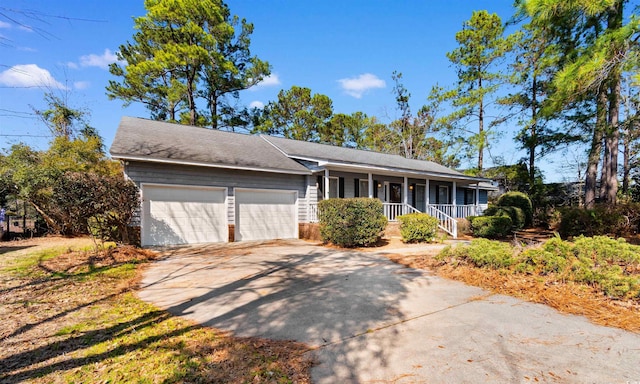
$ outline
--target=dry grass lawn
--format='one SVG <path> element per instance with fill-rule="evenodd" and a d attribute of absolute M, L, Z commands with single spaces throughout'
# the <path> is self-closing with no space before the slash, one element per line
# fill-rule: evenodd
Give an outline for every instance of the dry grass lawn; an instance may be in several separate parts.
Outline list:
<path fill-rule="evenodd" d="M 313 363 L 307 354 L 308 348 L 301 343 L 237 337 L 219 330 L 203 327 L 169 314 L 139 300 L 135 295 L 141 270 L 147 262 L 157 257 L 154 252 L 127 247 L 95 251 L 91 239 L 46 238 L 0 244 L 0 315 L 3 321 L 0 331 L 0 383 L 132 382 L 151 383 L 310 383 L 310 368 Z"/>

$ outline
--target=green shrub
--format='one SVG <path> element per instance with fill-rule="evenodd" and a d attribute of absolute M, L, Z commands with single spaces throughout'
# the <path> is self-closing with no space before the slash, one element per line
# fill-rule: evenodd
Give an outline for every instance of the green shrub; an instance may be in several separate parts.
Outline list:
<path fill-rule="evenodd" d="M 507 216 L 511 218 L 513 227 L 512 230 L 516 231 L 520 230 L 525 227 L 526 219 L 524 212 L 521 208 L 514 206 L 491 206 L 485 210 L 483 214 L 486 216 Z"/>
<path fill-rule="evenodd" d="M 475 217 L 470 221 L 473 235 L 477 237 L 492 238 L 501 238 L 506 236 L 511 232 L 512 224 L 511 218 L 507 216 L 481 216 Z"/>
<path fill-rule="evenodd" d="M 558 237 L 548 240 L 544 245 L 533 248 L 528 248 L 519 252 L 507 244 L 483 239 L 476 239 L 467 246 L 447 247 L 436 258 L 452 264 L 464 262 L 480 267 L 500 269 L 506 273 L 507 269 L 515 273 L 524 273 L 550 277 L 550 281 L 566 282 L 571 281 L 591 286 L 609 297 L 636 300 L 640 299 L 640 246 L 628 244 L 625 240 L 617 240 L 602 236 L 592 237 L 579 237 L 573 242 L 565 241 Z"/>
<path fill-rule="evenodd" d="M 501 242 L 484 239 L 475 239 L 468 245 L 459 245 L 455 247 L 448 246 L 436 257 L 441 260 L 448 259 L 453 262 L 460 261 L 466 261 L 478 267 L 488 267 L 494 269 L 505 268 L 511 266 L 515 261 L 513 257 L 513 248 L 508 244 Z"/>
<path fill-rule="evenodd" d="M 610 235 L 618 237 L 634 234 L 638 232 L 640 224 L 640 204 L 634 203 L 627 203 L 614 206 L 608 205 L 597 205 L 592 209 L 588 209 L 573 207 L 564 208 L 560 210 L 560 222 L 558 231 L 563 238 L 576 237 L 582 235 L 587 236 Z"/>
<path fill-rule="evenodd" d="M 578 258 L 591 259 L 597 265 L 628 265 L 633 268 L 640 267 L 640 246 L 633 245 L 628 243 L 623 238 L 616 240 L 605 236 L 585 237 L 581 236 L 574 240 L 574 252 Z"/>
<path fill-rule="evenodd" d="M 377 199 L 361 198 L 352 198 L 350 199 L 330 199 L 321 201 L 318 205 L 320 224 L 320 233 L 323 241 L 330 242 L 339 246 L 347 247 L 368 246 L 374 244 L 380 239 L 381 233 L 387 224 L 387 220 L 383 213 L 383 206 L 381 201 Z"/>
<path fill-rule="evenodd" d="M 558 254 L 543 248 L 529 248 L 522 251 L 518 257 L 518 263 L 516 266 L 516 272 L 526 273 L 547 275 L 551 273 L 561 274 L 566 269 L 569 264 L 569 261 L 564 254 Z"/>
<path fill-rule="evenodd" d="M 413 213 L 399 216 L 397 218 L 400 223 L 400 231 L 402 236 L 403 242 L 432 242 L 435 238 L 438 227 L 438 219 L 427 214 L 423 213 Z"/>
<path fill-rule="evenodd" d="M 529 197 L 525 193 L 519 192 L 507 192 L 499 197 L 496 203 L 496 205 L 504 207 L 517 207 L 521 209 L 525 215 L 525 219 L 524 226 L 530 226 L 533 221 L 533 209 L 531 201 Z"/>

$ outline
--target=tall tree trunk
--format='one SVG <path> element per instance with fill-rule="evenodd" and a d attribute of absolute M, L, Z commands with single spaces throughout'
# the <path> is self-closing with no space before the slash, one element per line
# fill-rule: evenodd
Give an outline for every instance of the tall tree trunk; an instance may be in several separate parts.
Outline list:
<path fill-rule="evenodd" d="M 615 63 L 609 74 L 609 88 L 608 103 L 609 103 L 606 145 L 607 160 L 608 164 L 605 175 L 603 167 L 604 201 L 609 204 L 617 204 L 618 180 L 618 149 L 620 137 L 619 117 L 620 107 L 621 81 L 621 64 L 615 62 L 615 57 L 624 53 L 620 51 L 625 48 L 614 42 L 615 45 L 611 51 L 612 56 L 611 60 Z M 609 9 L 607 29 L 611 31 L 618 31 L 622 26 L 622 20 L 623 4 L 622 0 L 619 0 Z"/>
<path fill-rule="evenodd" d="M 630 118 L 630 113 L 627 117 L 627 122 L 625 125 L 623 136 L 623 171 L 622 192 L 625 196 L 629 191 L 630 179 L 630 139 L 629 135 L 630 131 L 629 126 L 633 123 L 629 120 Z"/>
<path fill-rule="evenodd" d="M 597 172 L 602 150 L 602 143 L 607 121 L 607 98 L 605 85 L 601 85 L 598 89 L 596 102 L 597 102 L 596 122 L 594 128 L 591 145 L 589 153 L 586 173 L 585 178 L 585 199 L 584 204 L 587 209 L 592 209 L 595 205 L 597 193 Z"/>
<path fill-rule="evenodd" d="M 218 129 L 217 103 L 218 96 L 217 96 L 215 91 L 213 91 L 210 96 L 209 99 L 209 105 L 211 117 L 211 125 L 212 129 Z"/>
<path fill-rule="evenodd" d="M 534 72 L 532 83 L 532 91 L 531 114 L 530 140 L 528 144 L 529 148 L 529 193 L 532 194 L 535 188 L 535 154 L 536 148 L 538 144 L 537 129 L 537 77 Z"/>
<path fill-rule="evenodd" d="M 479 104 L 478 117 L 479 127 L 478 132 L 479 136 L 478 153 L 478 173 L 481 177 L 483 174 L 483 156 L 485 140 L 484 137 L 484 111 L 483 98 L 480 98 Z M 478 89 L 482 89 L 482 80 L 480 77 L 479 82 Z"/>
<path fill-rule="evenodd" d="M 606 144 L 609 148 L 609 168 L 607 174 L 607 179 L 604 181 L 605 189 L 604 201 L 609 204 L 617 204 L 618 180 L 618 150 L 620 138 L 619 116 L 620 100 L 619 102 L 620 88 L 620 80 L 618 76 L 612 80 L 609 96 L 609 114 L 607 134 Z"/>

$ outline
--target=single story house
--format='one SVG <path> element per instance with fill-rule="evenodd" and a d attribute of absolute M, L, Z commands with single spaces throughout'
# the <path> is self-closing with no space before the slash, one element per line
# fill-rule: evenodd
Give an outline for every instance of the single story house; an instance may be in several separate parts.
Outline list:
<path fill-rule="evenodd" d="M 136 183 L 141 192 L 141 205 L 133 224 L 140 226 L 142 246 L 251 240 L 298 238 L 304 227 L 317 222 L 317 205 L 319 200 L 330 198 L 366 197 L 382 199 L 385 216 L 393 222 L 399 214 L 413 212 L 425 212 L 439 218 L 442 229 L 456 237 L 456 218 L 480 214 L 487 204 L 487 191 L 495 189 L 487 179 L 469 176 L 430 161 L 406 159 L 400 156 L 261 135 L 248 135 L 123 116 L 110 150 L 111 156 L 123 162 L 125 177 Z"/>

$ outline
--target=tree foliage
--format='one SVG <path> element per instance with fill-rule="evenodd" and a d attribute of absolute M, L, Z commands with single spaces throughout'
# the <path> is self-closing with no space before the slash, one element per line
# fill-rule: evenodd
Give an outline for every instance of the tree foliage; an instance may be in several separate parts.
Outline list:
<path fill-rule="evenodd" d="M 126 64 L 113 63 L 110 67 L 110 72 L 121 79 L 108 82 L 107 93 L 111 99 L 118 98 L 128 104 L 132 102 L 142 102 L 149 110 L 153 119 L 171 121 L 200 126 L 208 125 L 214 128 L 244 126 L 248 125 L 246 108 L 237 108 L 233 102 L 239 98 L 239 91 L 247 89 L 261 81 L 271 73 L 269 64 L 251 55 L 249 48 L 253 25 L 231 14 L 227 5 L 220 0 L 145 0 L 146 15 L 135 19 L 136 32 L 131 40 L 120 47 L 117 58 Z"/>
<path fill-rule="evenodd" d="M 86 172 L 66 172 L 54 182 L 48 206 L 48 215 L 60 225 L 60 231 L 65 234 L 81 234 L 90 233 L 104 240 L 115 240 L 130 243 L 128 225 L 135 209 L 139 204 L 138 189 L 134 183 L 119 176 L 103 175 Z"/>
<path fill-rule="evenodd" d="M 570 26 L 570 30 L 552 34 L 553 41 L 561 45 L 566 58 L 553 80 L 555 91 L 552 98 L 555 108 L 563 109 L 577 100 L 590 99 L 595 106 L 595 111 L 589 131 L 591 142 L 585 182 L 585 202 L 588 207 L 593 207 L 597 197 L 597 173 L 599 164 L 602 160 L 600 179 L 600 199 L 614 205 L 617 201 L 618 179 L 618 152 L 621 130 L 620 118 L 621 96 L 621 80 L 624 69 L 638 68 L 638 53 L 637 40 L 640 35 L 638 19 L 634 16 L 625 19 L 624 14 L 626 0 L 613 0 L 601 1 L 587 0 L 579 2 L 528 0 L 520 3 L 520 8 L 531 20 L 531 25 L 539 30 L 560 31 L 559 25 Z"/>
<path fill-rule="evenodd" d="M 269 103 L 265 108 L 262 122 L 255 131 L 284 137 L 297 140 L 317 142 L 326 142 L 345 141 L 338 135 L 334 135 L 329 132 L 330 127 L 329 123 L 333 113 L 332 101 L 328 96 L 321 94 L 312 94 L 309 88 L 294 86 L 288 91 L 281 90 L 278 94 L 277 101 Z"/>
<path fill-rule="evenodd" d="M 499 124 L 502 120 L 485 121 L 487 117 L 487 109 L 500 85 L 505 79 L 504 75 L 496 67 L 513 45 L 513 37 L 504 37 L 504 27 L 500 18 L 497 14 L 491 14 L 486 11 L 474 11 L 470 19 L 463 24 L 463 29 L 456 33 L 455 37 L 460 46 L 446 55 L 457 70 L 458 82 L 457 87 L 443 95 L 444 99 L 450 100 L 455 110 L 448 119 L 453 122 L 451 134 L 458 142 L 465 143 L 469 153 L 477 155 L 477 171 L 482 174 L 484 164 L 484 153 L 489 144 L 495 126 Z M 477 130 L 469 127 L 473 121 L 477 122 Z"/>

